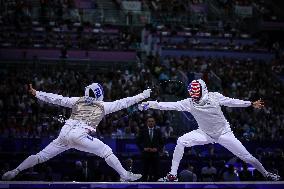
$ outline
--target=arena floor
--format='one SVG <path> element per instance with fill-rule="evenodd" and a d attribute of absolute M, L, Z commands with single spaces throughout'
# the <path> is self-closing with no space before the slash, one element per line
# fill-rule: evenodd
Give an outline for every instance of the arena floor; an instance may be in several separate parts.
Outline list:
<path fill-rule="evenodd" d="M 208 182 L 184 182 L 172 183 L 150 182 L 135 182 L 129 183 L 107 182 L 54 182 L 20 181 L 12 181 L 8 182 L 0 182 L 0 188 L 58 188 L 85 188 L 83 189 L 92 188 L 191 188 L 195 189 L 200 188 L 223 188 L 256 189 L 284 189 L 284 181 L 276 182 L 236 182 L 214 182 L 216 183 Z"/>

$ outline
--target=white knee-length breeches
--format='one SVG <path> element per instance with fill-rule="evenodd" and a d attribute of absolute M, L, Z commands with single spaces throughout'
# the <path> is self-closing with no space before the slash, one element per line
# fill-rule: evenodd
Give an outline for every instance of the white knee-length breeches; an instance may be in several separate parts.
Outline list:
<path fill-rule="evenodd" d="M 210 143 L 218 143 L 223 146 L 235 155 L 241 159 L 249 163 L 253 161 L 255 159 L 246 149 L 238 139 L 234 136 L 233 132 L 230 131 L 226 133 L 221 135 L 217 138 L 213 138 L 208 135 L 200 129 L 197 129 L 182 136 L 178 138 L 177 144 L 179 144 L 185 147 L 189 147 L 197 145 L 202 145 Z"/>
<path fill-rule="evenodd" d="M 173 157 L 171 172 L 173 174 L 177 174 L 177 169 L 184 152 L 184 147 L 189 147 L 197 145 L 202 145 L 210 143 L 218 143 L 223 146 L 235 155 L 244 161 L 250 164 L 251 164 L 264 175 L 268 174 L 267 173 L 267 172 L 263 167 L 259 161 L 249 153 L 239 140 L 235 137 L 232 131 L 229 131 L 215 138 L 213 138 L 200 129 L 199 129 L 192 131 L 183 135 L 183 136 L 179 137 L 177 141 L 177 145 L 174 152 Z"/>
<path fill-rule="evenodd" d="M 92 153 L 99 156 L 103 158 L 105 158 L 109 155 L 113 153 L 110 147 L 98 139 L 88 135 L 88 130 L 76 122 L 72 123 L 68 123 L 63 126 L 58 137 L 54 140 L 47 146 L 41 151 L 37 154 L 39 159 L 39 163 L 41 163 L 48 160 L 61 153 L 69 149 L 73 148 L 82 151 Z"/>
<path fill-rule="evenodd" d="M 16 169 L 19 171 L 21 171 L 34 166 L 39 163 L 42 163 L 67 150 L 71 148 L 86 152 L 92 153 L 101 157 L 105 159 L 106 163 L 111 167 L 116 170 L 119 175 L 123 178 L 127 178 L 127 172 L 122 166 L 118 159 L 113 153 L 111 148 L 98 139 L 94 138 L 88 134 L 90 128 L 85 124 L 79 121 L 69 119 L 65 124 L 61 130 L 59 136 L 41 151 L 35 155 L 32 155 L 25 159 Z"/>

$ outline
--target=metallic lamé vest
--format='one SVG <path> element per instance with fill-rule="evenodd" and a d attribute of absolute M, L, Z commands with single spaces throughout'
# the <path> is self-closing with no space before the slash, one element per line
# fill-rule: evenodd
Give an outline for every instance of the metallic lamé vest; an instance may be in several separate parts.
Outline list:
<path fill-rule="evenodd" d="M 92 100 L 92 98 L 86 97 L 82 97 L 73 105 L 72 110 L 72 112 L 70 118 L 70 119 L 79 120 L 83 121 L 84 122 L 95 129 L 103 118 L 104 116 L 104 108 L 102 102 L 97 102 L 99 101 Z"/>

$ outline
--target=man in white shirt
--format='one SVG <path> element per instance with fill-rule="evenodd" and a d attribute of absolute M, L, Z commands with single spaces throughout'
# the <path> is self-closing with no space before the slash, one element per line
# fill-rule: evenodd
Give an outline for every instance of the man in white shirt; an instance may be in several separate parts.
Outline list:
<path fill-rule="evenodd" d="M 220 106 L 235 107 L 247 107 L 252 106 L 255 108 L 260 108 L 264 107 L 264 103 L 260 100 L 253 102 L 226 97 L 217 92 L 208 92 L 206 84 L 203 80 L 199 79 L 200 80 L 194 80 L 188 85 L 188 90 L 190 98 L 175 102 L 163 102 L 151 101 L 143 102 L 142 106 L 144 110 L 149 108 L 163 110 L 169 110 L 186 111 L 191 113 L 197 121 L 199 128 L 183 135 L 184 136 L 179 137 L 174 151 L 171 170 L 166 177 L 163 178 L 164 181 L 177 181 L 177 172 L 179 164 L 184 152 L 184 148 L 198 145 L 202 145 L 210 143 L 219 143 L 241 159 L 246 162 L 254 166 L 257 170 L 261 172 L 263 176 L 270 180 L 278 180 L 281 178 L 277 175 L 266 171 L 260 162 L 256 158 L 252 156 L 234 135 L 230 127 L 229 122 L 226 120 Z"/>
<path fill-rule="evenodd" d="M 113 153 L 111 148 L 98 139 L 91 136 L 89 134 L 96 131 L 96 128 L 105 115 L 115 112 L 128 107 L 145 99 L 150 97 L 150 89 L 144 91 L 136 96 L 124 98 L 113 102 L 103 102 L 103 89 L 99 83 L 93 83 L 85 88 L 85 95 L 82 97 L 64 97 L 60 95 L 33 90 L 31 83 L 29 91 L 35 97 L 42 101 L 64 107 L 72 108 L 72 112 L 70 118 L 65 123 L 60 132 L 59 136 L 40 152 L 35 155 L 31 155 L 25 160 L 14 170 L 6 172 L 2 177 L 3 180 L 12 180 L 19 172 L 34 166 L 37 164 L 42 163 L 67 150 L 73 148 L 78 150 L 95 154 L 105 159 L 106 163 L 111 167 L 116 170 L 120 176 L 120 181 L 134 181 L 139 179 L 143 176 L 140 174 L 134 174 L 125 170 L 118 159 Z"/>

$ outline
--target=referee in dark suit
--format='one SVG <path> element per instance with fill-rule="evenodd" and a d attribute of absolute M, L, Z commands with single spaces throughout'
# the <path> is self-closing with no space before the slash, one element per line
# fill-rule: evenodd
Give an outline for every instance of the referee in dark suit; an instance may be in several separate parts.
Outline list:
<path fill-rule="evenodd" d="M 164 144 L 164 142 L 160 129 L 155 128 L 156 125 L 155 120 L 153 117 L 148 117 L 147 120 L 146 124 L 146 128 L 142 129 L 139 134 L 137 141 L 139 147 L 142 153 L 143 169 L 143 175 L 142 180 L 145 181 L 157 181 L 159 177 L 159 152 L 161 152 L 163 148 Z"/>

